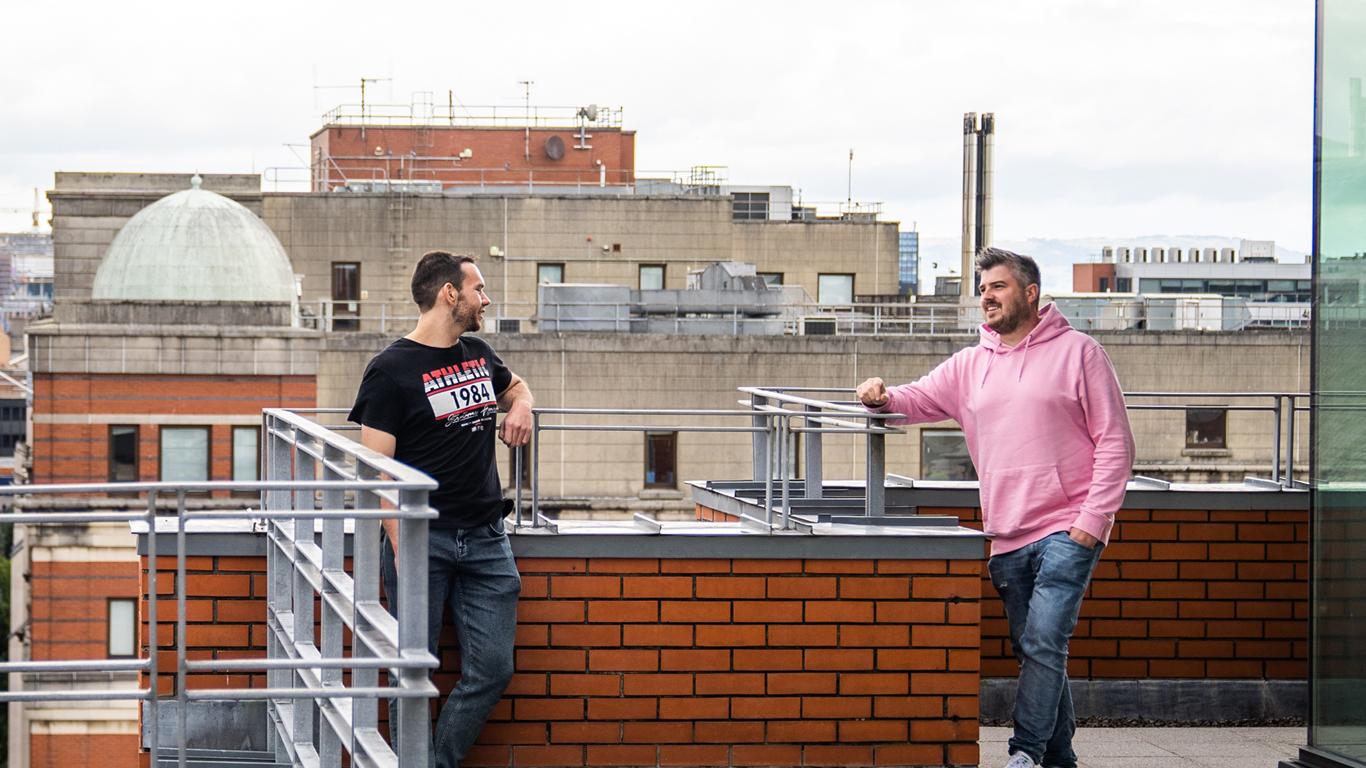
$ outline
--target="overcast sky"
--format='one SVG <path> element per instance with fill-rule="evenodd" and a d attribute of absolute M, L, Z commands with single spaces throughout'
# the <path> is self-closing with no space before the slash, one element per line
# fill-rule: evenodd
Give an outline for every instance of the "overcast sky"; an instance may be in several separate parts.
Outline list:
<path fill-rule="evenodd" d="M 1314 4 L 1308 0 L 1113 0 L 849 2 L 600 2 L 440 3 L 410 8 L 398 3 L 200 3 L 84 2 L 7 4 L 0 56 L 0 210 L 0 232 L 25 229 L 35 187 L 49 189 L 55 170 L 240 172 L 303 164 L 286 145 L 305 145 L 327 107 L 357 100 L 354 86 L 362 76 L 392 78 L 371 87 L 370 97 L 407 103 L 414 91 L 453 92 L 463 105 L 522 104 L 521 80 L 533 79 L 532 103 L 620 105 L 637 138 L 637 168 L 652 171 L 724 164 L 733 183 L 792 185 L 810 202 L 844 200 L 849 149 L 854 148 L 853 197 L 884 203 L 884 216 L 932 237 L 955 237 L 960 227 L 962 113 L 995 112 L 997 119 L 996 218 L 998 239 L 1195 234 L 1269 239 L 1304 252 L 1310 243 Z"/>

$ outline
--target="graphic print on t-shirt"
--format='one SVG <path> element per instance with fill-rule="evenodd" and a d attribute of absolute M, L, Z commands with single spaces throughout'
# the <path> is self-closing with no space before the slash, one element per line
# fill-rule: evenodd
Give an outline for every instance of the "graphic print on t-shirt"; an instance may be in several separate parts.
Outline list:
<path fill-rule="evenodd" d="M 481 358 L 453 366 L 446 366 L 423 374 L 423 389 L 437 421 L 445 420 L 445 426 L 460 425 L 480 420 L 483 416 L 496 413 L 497 406 L 486 358 Z M 475 425 L 474 430 L 482 429 L 482 425 Z"/>

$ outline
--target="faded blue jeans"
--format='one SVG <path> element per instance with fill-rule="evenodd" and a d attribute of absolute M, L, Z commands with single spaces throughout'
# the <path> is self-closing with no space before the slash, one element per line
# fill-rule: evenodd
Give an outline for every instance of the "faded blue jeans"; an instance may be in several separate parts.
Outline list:
<path fill-rule="evenodd" d="M 1103 547 L 1088 548 L 1072 540 L 1067 532 L 1058 532 L 1019 549 L 991 558 L 988 565 L 990 577 L 1005 606 L 1014 653 L 1021 666 L 1013 713 L 1014 733 L 1009 742 L 1009 753 L 1026 752 L 1034 761 L 1050 768 L 1075 768 L 1077 759 L 1071 743 L 1075 728 L 1075 716 L 1067 678 L 1068 644 L 1078 619 L 1081 602 Z"/>
<path fill-rule="evenodd" d="M 436 768 L 456 768 L 479 736 L 492 708 L 497 704 L 513 674 L 517 604 L 521 583 L 501 518 L 492 523 L 470 528 L 430 528 L 428 579 L 428 646 L 432 654 L 440 659 L 438 644 L 443 624 L 443 613 L 448 604 L 460 647 L 461 676 L 440 711 L 434 731 L 432 751 Z M 392 546 L 386 539 L 382 541 L 382 579 L 391 610 L 396 616 L 397 576 Z"/>

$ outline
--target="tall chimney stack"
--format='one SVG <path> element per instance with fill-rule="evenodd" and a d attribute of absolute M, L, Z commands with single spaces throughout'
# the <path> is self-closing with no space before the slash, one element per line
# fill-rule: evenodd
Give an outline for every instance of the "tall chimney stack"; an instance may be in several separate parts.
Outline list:
<path fill-rule="evenodd" d="M 974 295 L 974 272 L 973 265 L 976 252 L 977 227 L 978 141 L 978 126 L 976 113 L 965 113 L 963 120 L 963 181 L 962 204 L 962 229 L 960 297 L 966 303 L 971 301 Z"/>
<path fill-rule="evenodd" d="M 983 248 L 990 246 L 993 235 L 993 193 L 994 113 L 983 113 L 979 120 L 976 113 L 965 113 L 964 120 L 962 255 L 960 296 L 964 303 L 972 303 L 977 291 L 977 278 L 974 266 L 975 255 Z"/>

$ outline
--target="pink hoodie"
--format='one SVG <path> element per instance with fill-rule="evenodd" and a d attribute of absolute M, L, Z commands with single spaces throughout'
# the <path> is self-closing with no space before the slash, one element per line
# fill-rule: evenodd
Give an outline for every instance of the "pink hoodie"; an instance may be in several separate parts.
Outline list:
<path fill-rule="evenodd" d="M 876 411 L 902 413 L 911 424 L 955 419 L 963 428 L 969 451 L 980 478 L 980 493 L 985 532 L 992 536 L 992 555 L 1000 555 L 1074 526 L 1106 542 L 1124 495 L 1134 456 L 1134 445 L 1122 393 L 1110 361 L 1098 342 L 1073 328 L 1051 303 L 1040 310 L 1040 324 L 1017 346 L 1005 347 L 996 332 L 982 325 L 979 345 L 963 349 L 916 382 L 890 388 L 888 403 Z"/>

